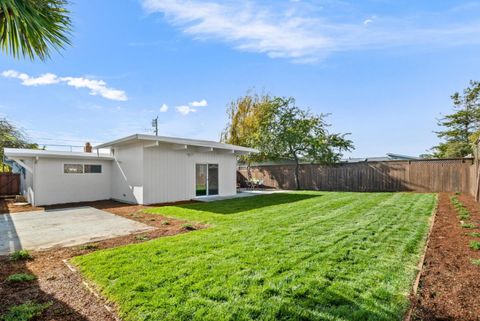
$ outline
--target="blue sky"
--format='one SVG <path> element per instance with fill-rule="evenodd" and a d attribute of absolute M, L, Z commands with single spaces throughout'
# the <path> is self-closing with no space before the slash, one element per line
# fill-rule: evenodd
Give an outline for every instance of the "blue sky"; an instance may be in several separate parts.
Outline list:
<path fill-rule="evenodd" d="M 379 156 L 388 152 L 418 155 L 438 142 L 434 132 L 437 118 L 451 110 L 450 95 L 468 85 L 470 79 L 480 79 L 480 1 L 416 1 L 386 0 L 355 1 L 329 0 L 322 1 L 294 0 L 259 1 L 231 0 L 184 1 L 162 0 L 100 0 L 96 1 L 76 1 L 71 6 L 73 24 L 72 45 L 46 62 L 15 60 L 2 54 L 0 58 L 0 113 L 23 128 L 34 141 L 44 144 L 82 145 L 85 140 L 97 143 L 135 133 L 149 132 L 152 118 L 159 116 L 160 134 L 165 135 L 217 140 L 226 122 L 226 104 L 253 88 L 275 95 L 295 97 L 298 105 L 319 113 L 330 113 L 331 132 L 350 132 L 356 148 L 349 156 Z"/>

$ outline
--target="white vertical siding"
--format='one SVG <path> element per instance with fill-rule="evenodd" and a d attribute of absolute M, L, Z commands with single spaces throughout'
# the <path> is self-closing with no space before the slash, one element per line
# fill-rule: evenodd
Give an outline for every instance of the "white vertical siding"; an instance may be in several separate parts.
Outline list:
<path fill-rule="evenodd" d="M 236 157 L 233 153 L 221 152 L 201 152 L 189 150 L 189 151 L 182 150 L 178 151 L 174 150 L 172 146 L 167 144 L 161 144 L 156 147 L 145 148 L 144 153 L 144 204 L 150 204 L 168 202 L 172 202 L 191 199 L 195 197 L 195 164 L 200 163 L 213 163 L 219 165 L 219 195 L 232 195 L 236 193 Z"/>
<path fill-rule="evenodd" d="M 34 196 L 35 205 L 45 205 L 87 201 L 91 201 L 109 199 L 111 194 L 111 187 L 110 183 L 111 173 L 111 165 L 112 161 L 102 160 L 68 159 L 48 158 L 40 158 L 34 165 Z M 77 164 L 98 164 L 102 165 L 102 173 L 76 174 L 64 174 L 64 164 Z"/>
<path fill-rule="evenodd" d="M 122 145 L 115 148 L 114 153 L 115 160 L 113 162 L 112 166 L 111 187 L 111 198 L 121 201 L 132 203 L 143 204 L 143 153 L 144 149 L 142 144 L 134 144 Z"/>
<path fill-rule="evenodd" d="M 227 151 L 216 151 L 208 152 L 203 149 L 190 147 L 186 150 L 174 150 L 172 144 L 164 143 L 151 147 L 152 143 L 137 142 L 116 146 L 114 152 L 114 160 L 97 160 L 50 158 L 41 158 L 36 162 L 32 159 L 26 159 L 26 163 L 33 168 L 34 174 L 27 173 L 22 182 L 22 192 L 29 200 L 37 205 L 43 205 L 107 199 L 111 198 L 128 203 L 149 204 L 188 200 L 195 197 L 195 165 L 201 163 L 218 164 L 219 195 L 223 196 L 236 194 L 236 155 Z M 63 169 L 64 163 L 71 164 L 102 164 L 102 174 L 64 174 Z"/>

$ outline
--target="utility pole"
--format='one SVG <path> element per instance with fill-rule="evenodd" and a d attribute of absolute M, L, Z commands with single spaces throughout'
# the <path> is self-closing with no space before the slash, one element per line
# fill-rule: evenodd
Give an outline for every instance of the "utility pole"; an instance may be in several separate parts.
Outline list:
<path fill-rule="evenodd" d="M 158 116 L 152 120 L 152 126 L 154 129 L 155 135 L 158 136 Z"/>

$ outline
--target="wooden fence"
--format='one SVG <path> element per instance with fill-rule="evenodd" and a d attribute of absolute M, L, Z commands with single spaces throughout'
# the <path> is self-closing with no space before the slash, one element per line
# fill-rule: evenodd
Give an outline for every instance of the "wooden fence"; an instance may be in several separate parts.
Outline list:
<path fill-rule="evenodd" d="M 20 174 L 12 173 L 1 173 L 0 176 L 0 196 L 11 195 L 15 195 L 19 194 L 20 190 Z"/>
<path fill-rule="evenodd" d="M 433 192 L 460 192 L 474 195 L 476 187 L 476 166 L 473 159 L 443 159 L 438 160 L 391 161 L 379 162 L 344 163 L 333 166 L 324 166 L 313 164 L 305 164 L 300 166 L 300 184 L 302 189 L 333 191 L 359 191 L 363 192 L 402 191 Z M 263 165 L 265 166 L 240 167 L 237 176 L 240 185 L 245 186 L 245 182 L 250 178 L 262 179 L 266 187 L 282 189 L 295 189 L 294 165 Z"/>

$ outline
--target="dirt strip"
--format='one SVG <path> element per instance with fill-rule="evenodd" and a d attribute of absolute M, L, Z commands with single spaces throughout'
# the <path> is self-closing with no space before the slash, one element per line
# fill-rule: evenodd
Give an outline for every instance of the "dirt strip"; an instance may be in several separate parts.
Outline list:
<path fill-rule="evenodd" d="M 471 217 L 469 223 L 475 224 L 478 228 L 462 228 L 458 214 L 450 199 L 453 194 L 441 193 L 439 197 L 438 211 L 425 255 L 425 260 L 419 283 L 418 294 L 412 300 L 413 308 L 412 319 L 426 321 L 441 320 L 480 321 L 480 300 L 477 296 L 480 292 L 480 266 L 472 264 L 472 259 L 480 259 L 480 251 L 469 248 L 469 242 L 475 240 L 480 242 L 480 238 L 467 234 L 480 232 L 480 206 L 472 197 L 465 195 L 459 196 L 459 200 L 469 209 Z"/>
<path fill-rule="evenodd" d="M 64 261 L 72 257 L 85 254 L 96 250 L 120 246 L 133 243 L 137 243 L 161 237 L 187 232 L 187 228 L 182 226 L 186 221 L 175 220 L 141 212 L 146 206 L 130 205 L 109 201 L 74 204 L 68 204 L 68 206 L 91 206 L 156 227 L 155 230 L 144 233 L 115 238 L 94 243 L 87 246 L 78 246 L 67 248 L 60 248 L 30 253 L 34 256 L 34 260 L 13 262 L 7 257 L 0 257 L 0 317 L 13 305 L 23 304 L 28 301 L 39 303 L 51 303 L 51 306 L 44 311 L 41 316 L 35 318 L 35 321 L 113 321 L 117 319 L 105 307 L 106 302 L 101 298 L 97 298 L 93 293 L 86 288 L 79 274 L 70 270 Z M 28 282 L 13 283 L 5 281 L 8 276 L 15 273 L 27 273 L 36 275 L 37 280 Z M 204 228 L 199 225 L 194 228 Z"/>

